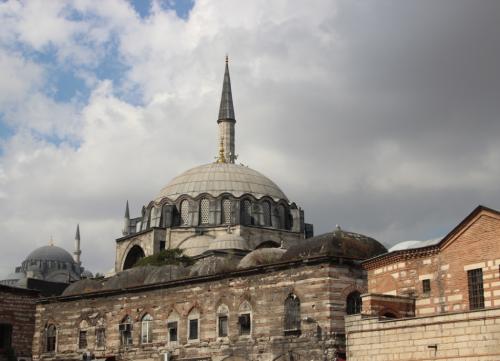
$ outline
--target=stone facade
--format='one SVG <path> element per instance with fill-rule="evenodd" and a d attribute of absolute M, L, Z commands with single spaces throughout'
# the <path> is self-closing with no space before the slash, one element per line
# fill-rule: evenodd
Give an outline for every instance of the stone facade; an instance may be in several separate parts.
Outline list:
<path fill-rule="evenodd" d="M 203 358 L 218 361 L 229 357 L 247 360 L 315 360 L 332 359 L 336 350 L 344 350 L 344 319 L 347 295 L 354 291 L 363 292 L 367 290 L 363 272 L 356 263 L 329 257 L 318 257 L 314 259 L 283 262 L 215 275 L 174 281 L 147 286 L 46 299 L 37 305 L 36 329 L 33 347 L 35 360 L 81 360 L 83 353 L 87 351 L 98 357 L 113 357 L 118 360 L 163 360 L 164 353 L 170 353 L 171 359 L 176 360 Z M 288 333 L 285 329 L 286 300 L 292 295 L 299 303 L 298 328 Z M 121 346 L 119 326 L 128 315 L 131 319 L 132 329 L 132 344 L 127 346 Z M 44 332 L 53 323 L 57 330 L 57 340 L 54 352 L 45 352 Z M 152 337 L 147 343 L 141 342 L 141 322 L 146 314 L 152 316 Z M 199 321 L 199 337 L 194 340 L 188 340 L 188 321 L 193 314 Z M 220 337 L 218 317 L 222 308 L 228 318 L 227 336 Z M 250 314 L 250 326 L 248 334 L 241 335 L 239 316 L 243 313 Z M 177 342 L 169 342 L 168 323 L 171 319 L 178 322 Z M 96 327 L 105 327 L 105 347 L 96 348 Z M 79 348 L 79 338 L 82 327 L 86 333 L 85 348 Z"/>
<path fill-rule="evenodd" d="M 35 317 L 35 301 L 38 296 L 38 292 L 30 290 L 0 285 L 0 356 L 0 360 L 3 360 L 9 346 L 13 349 L 16 356 L 21 359 L 26 360 L 30 359 L 32 354 L 32 343 L 34 331 Z"/>

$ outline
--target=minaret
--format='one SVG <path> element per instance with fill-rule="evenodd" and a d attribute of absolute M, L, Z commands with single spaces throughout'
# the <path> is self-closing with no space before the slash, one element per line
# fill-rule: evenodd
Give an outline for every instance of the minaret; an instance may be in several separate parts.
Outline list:
<path fill-rule="evenodd" d="M 219 126 L 219 139 L 225 154 L 224 153 L 225 162 L 234 163 L 236 158 L 235 153 L 235 124 L 236 122 L 234 112 L 230 79 L 228 64 L 228 58 L 226 55 L 225 65 L 225 69 L 223 85 L 220 105 L 219 114 L 217 122 Z"/>
<path fill-rule="evenodd" d="M 75 237 L 75 250 L 73 254 L 74 254 L 74 260 L 80 267 L 81 263 L 80 258 L 81 253 L 80 242 L 80 235 L 79 224 L 77 224 L 76 232 Z"/>
<path fill-rule="evenodd" d="M 124 223 L 122 233 L 125 236 L 129 234 L 130 232 L 130 223 L 129 208 L 128 199 L 126 202 L 126 208 L 124 218 Z"/>

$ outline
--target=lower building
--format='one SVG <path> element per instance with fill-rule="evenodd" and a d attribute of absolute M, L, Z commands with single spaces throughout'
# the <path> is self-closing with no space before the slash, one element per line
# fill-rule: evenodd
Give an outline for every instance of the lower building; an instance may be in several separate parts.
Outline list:
<path fill-rule="evenodd" d="M 352 361 L 421 360 L 468 360 L 495 361 L 500 360 L 500 212 L 485 207 L 479 206 L 443 239 L 424 242 L 407 242 L 393 247 L 391 251 L 363 262 L 363 267 L 367 270 L 368 292 L 362 295 L 362 314 L 346 317 L 346 328 L 348 356 Z"/>
<path fill-rule="evenodd" d="M 32 343 L 35 327 L 35 300 L 39 297 L 39 293 L 36 291 L 15 287 L 0 285 L 0 361 L 16 359 L 19 361 L 24 360 L 30 360 L 32 355 Z"/>

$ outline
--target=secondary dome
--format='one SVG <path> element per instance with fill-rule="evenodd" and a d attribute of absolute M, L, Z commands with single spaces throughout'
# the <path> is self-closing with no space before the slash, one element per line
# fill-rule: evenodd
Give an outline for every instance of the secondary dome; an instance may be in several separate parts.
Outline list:
<path fill-rule="evenodd" d="M 167 197 L 172 200 L 176 200 L 180 195 L 187 195 L 195 197 L 204 192 L 216 197 L 223 193 L 229 193 L 237 197 L 246 194 L 250 194 L 258 198 L 265 196 L 269 196 L 276 200 L 284 200 L 288 201 L 287 197 L 275 183 L 260 173 L 248 167 L 231 163 L 210 163 L 193 168 L 181 174 L 175 178 L 161 190 L 157 200 Z"/>
<path fill-rule="evenodd" d="M 49 261 L 57 261 L 61 262 L 74 263 L 73 256 L 72 258 L 71 254 L 62 248 L 52 245 L 43 246 L 38 248 L 33 251 L 27 256 L 26 260 Z"/>

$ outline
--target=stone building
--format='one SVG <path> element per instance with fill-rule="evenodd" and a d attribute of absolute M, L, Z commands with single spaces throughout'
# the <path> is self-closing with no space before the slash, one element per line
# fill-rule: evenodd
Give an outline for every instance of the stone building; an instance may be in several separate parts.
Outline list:
<path fill-rule="evenodd" d="M 340 229 L 312 238 L 312 225 L 305 224 L 303 211 L 283 193 L 277 185 L 259 172 L 235 162 L 235 119 L 227 58 L 218 121 L 219 132 L 217 161 L 188 170 L 168 183 L 153 200 L 143 207 L 139 217 L 131 218 L 127 204 L 122 237 L 116 240 L 115 276 L 103 279 L 87 279 L 71 284 L 62 296 L 40 300 L 37 306 L 33 352 L 35 360 L 80 360 L 86 356 L 112 360 L 260 360 L 265 361 L 290 360 L 331 360 L 344 354 L 344 315 L 360 311 L 360 294 L 366 292 L 366 277 L 359 262 L 386 252 L 386 248 L 372 238 Z M 181 248 L 196 261 L 191 265 L 169 265 L 157 267 L 133 267 L 138 260 L 164 250 Z"/>
<path fill-rule="evenodd" d="M 8 360 L 9 355 L 17 357 L 18 361 L 30 360 L 32 355 L 32 343 L 34 331 L 35 317 L 35 300 L 40 296 L 37 291 L 3 285 L 0 285 L 0 361 Z"/>
<path fill-rule="evenodd" d="M 362 315 L 348 316 L 346 329 L 349 359 L 357 361 L 366 360 L 468 360 L 495 361 L 500 359 L 500 212 L 485 207 L 479 206 L 447 235 L 443 239 L 419 243 L 413 242 L 396 245 L 391 252 L 363 261 L 363 267 L 367 270 L 368 282 L 368 292 L 362 295 Z"/>

